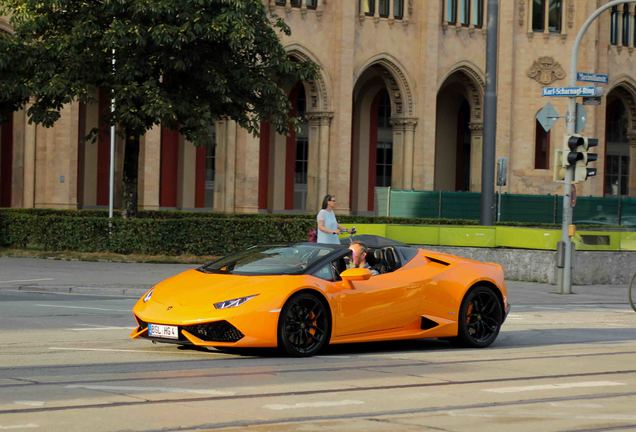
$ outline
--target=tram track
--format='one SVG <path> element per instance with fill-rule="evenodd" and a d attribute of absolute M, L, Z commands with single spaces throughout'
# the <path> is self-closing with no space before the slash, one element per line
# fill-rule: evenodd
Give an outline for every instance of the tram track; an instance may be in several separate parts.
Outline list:
<path fill-rule="evenodd" d="M 511 382 L 528 382 L 544 380 L 601 377 L 636 374 L 636 369 L 610 371 L 556 374 L 532 375 L 475 380 L 463 380 L 428 383 L 417 383 L 375 386 L 363 386 L 309 390 L 253 393 L 196 397 L 169 398 L 153 400 L 144 398 L 132 401 L 119 401 L 103 403 L 95 403 L 34 407 L 10 409 L 0 409 L 0 414 L 37 413 L 60 411 L 73 411 L 100 408 L 129 407 L 140 405 L 157 405 L 179 403 L 194 403 L 199 402 L 274 398 L 278 397 L 320 395 L 328 394 L 333 395 L 351 393 L 369 392 L 442 387 L 482 384 L 490 385 Z M 627 393 L 614 393 L 619 396 Z M 628 394 L 636 395 L 636 391 Z M 51 385 L 61 385 L 57 382 Z M 116 379 L 109 382 L 116 382 Z"/>

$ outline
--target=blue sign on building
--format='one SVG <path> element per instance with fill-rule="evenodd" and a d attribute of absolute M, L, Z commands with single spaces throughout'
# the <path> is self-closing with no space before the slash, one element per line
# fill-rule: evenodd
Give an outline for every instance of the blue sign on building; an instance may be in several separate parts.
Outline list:
<path fill-rule="evenodd" d="M 542 96 L 563 97 L 590 97 L 599 96 L 603 93 L 601 88 L 597 88 L 593 86 L 580 86 L 578 87 L 544 87 L 542 90 Z"/>
<path fill-rule="evenodd" d="M 607 84 L 609 80 L 608 74 L 602 74 L 582 72 L 577 72 L 577 81 L 586 82 L 592 82 L 596 83 Z"/>

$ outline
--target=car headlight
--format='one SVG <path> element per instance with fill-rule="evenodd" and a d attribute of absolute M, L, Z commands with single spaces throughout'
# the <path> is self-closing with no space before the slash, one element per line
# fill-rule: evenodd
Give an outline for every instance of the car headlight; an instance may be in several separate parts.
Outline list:
<path fill-rule="evenodd" d="M 215 303 L 214 304 L 215 309 L 223 309 L 235 307 L 239 306 L 251 299 L 257 296 L 258 295 L 252 295 L 244 297 L 227 300 L 221 302 Z"/>
<path fill-rule="evenodd" d="M 154 289 L 150 289 L 143 298 L 143 302 L 145 303 L 149 301 L 152 296 L 153 292 Z"/>

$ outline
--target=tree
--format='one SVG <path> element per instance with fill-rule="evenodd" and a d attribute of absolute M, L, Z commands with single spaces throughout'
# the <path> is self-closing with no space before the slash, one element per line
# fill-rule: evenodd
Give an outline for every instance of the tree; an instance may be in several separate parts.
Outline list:
<path fill-rule="evenodd" d="M 137 208 L 137 175 L 140 136 L 155 125 L 161 124 L 177 130 L 197 146 L 203 144 L 211 138 L 211 127 L 215 119 L 229 118 L 256 135 L 262 120 L 267 120 L 282 134 L 295 122 L 290 116 L 290 105 L 282 85 L 286 83 L 314 79 L 317 69 L 315 63 L 290 60 L 280 42 L 278 32 L 289 35 L 290 29 L 279 17 L 269 17 L 261 0 L 0 0 L 0 14 L 10 15 L 14 33 L 0 37 L 0 109 L 5 113 L 25 107 L 30 121 L 50 127 L 58 120 L 63 106 L 74 101 L 91 102 L 96 88 L 109 89 L 116 102 L 114 112 L 103 113 L 109 125 L 116 125 L 125 139 L 123 186 L 124 216 L 135 216 Z"/>

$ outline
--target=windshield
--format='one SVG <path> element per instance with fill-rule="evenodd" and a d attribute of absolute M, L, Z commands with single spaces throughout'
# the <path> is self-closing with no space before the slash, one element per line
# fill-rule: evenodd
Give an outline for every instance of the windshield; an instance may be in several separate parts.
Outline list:
<path fill-rule="evenodd" d="M 298 244 L 282 246 L 256 246 L 242 252 L 233 254 L 200 268 L 203 272 L 247 275 L 302 274 L 310 265 L 334 251 L 332 246 L 316 244 Z"/>

